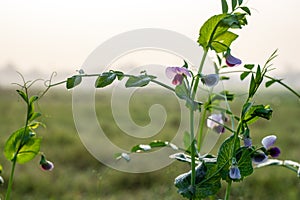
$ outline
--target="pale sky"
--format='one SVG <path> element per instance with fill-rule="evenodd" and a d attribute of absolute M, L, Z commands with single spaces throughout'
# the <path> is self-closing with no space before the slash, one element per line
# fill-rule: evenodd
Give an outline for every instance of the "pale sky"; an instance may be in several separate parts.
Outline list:
<path fill-rule="evenodd" d="M 92 51 L 103 42 L 115 35 L 138 28 L 160 28 L 172 30 L 185 35 L 196 41 L 198 37 L 199 29 L 203 22 L 213 15 L 221 12 L 220 0 L 153 0 L 149 1 L 143 0 L 121 0 L 99 1 L 54 0 L 48 1 L 34 0 L 18 1 L 0 0 L 0 72 L 10 64 L 15 65 L 20 72 L 28 72 L 37 68 L 47 73 L 54 71 L 62 71 L 72 73 L 81 65 Z M 281 73 L 293 71 L 300 72 L 298 49 L 300 45 L 299 12 L 300 0 L 248 0 L 247 6 L 253 8 L 252 15 L 249 19 L 249 25 L 240 32 L 240 37 L 235 41 L 232 51 L 245 62 L 263 63 L 275 49 L 279 48 L 279 56 L 274 63 L 279 68 Z M 3 72 L 0 77 L 4 76 Z"/>

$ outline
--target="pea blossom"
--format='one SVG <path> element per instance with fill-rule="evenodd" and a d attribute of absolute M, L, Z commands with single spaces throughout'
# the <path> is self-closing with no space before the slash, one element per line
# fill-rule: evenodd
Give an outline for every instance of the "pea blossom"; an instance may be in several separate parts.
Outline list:
<path fill-rule="evenodd" d="M 167 67 L 165 73 L 166 71 L 166 76 L 171 79 L 173 79 L 172 82 L 173 85 L 180 85 L 182 83 L 184 76 L 188 76 L 191 77 L 191 74 L 187 68 L 181 67 Z"/>
<path fill-rule="evenodd" d="M 208 74 L 210 75 L 206 75 L 201 78 L 202 83 L 209 87 L 213 87 L 217 85 L 219 81 L 219 76 L 216 74 Z"/>
<path fill-rule="evenodd" d="M 48 171 L 52 171 L 53 167 L 54 169 L 54 164 L 50 161 L 46 160 L 45 156 L 43 155 L 41 155 L 40 165 L 43 170 Z"/>
<path fill-rule="evenodd" d="M 242 63 L 241 60 L 231 55 L 230 52 L 227 52 L 226 56 L 225 54 L 226 63 L 229 67 L 233 67 L 241 64 Z"/>
<path fill-rule="evenodd" d="M 241 176 L 240 171 L 237 165 L 232 165 L 230 168 L 229 173 L 229 177 L 232 179 L 241 179 Z"/>
<path fill-rule="evenodd" d="M 268 159 L 268 155 L 270 155 L 272 157 L 278 157 L 280 153 L 280 149 L 278 147 L 272 146 L 275 144 L 277 137 L 274 135 L 269 135 L 271 136 L 267 136 L 262 139 L 262 142 L 261 142 L 264 148 L 263 151 L 259 151 L 254 154 L 253 158 L 253 162 L 256 164 L 262 163 L 266 161 Z"/>
<path fill-rule="evenodd" d="M 226 118 L 221 114 L 213 114 L 209 116 L 207 120 L 207 127 L 211 129 L 220 134 L 225 132 L 225 129 L 223 125 L 224 123 L 224 119 L 226 122 Z"/>

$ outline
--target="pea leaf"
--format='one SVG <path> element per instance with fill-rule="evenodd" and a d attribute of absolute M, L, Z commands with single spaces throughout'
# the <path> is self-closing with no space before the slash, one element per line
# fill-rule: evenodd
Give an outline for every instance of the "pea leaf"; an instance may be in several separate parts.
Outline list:
<path fill-rule="evenodd" d="M 220 174 L 221 172 L 222 179 L 226 180 L 228 179 L 229 169 L 231 162 L 230 162 L 233 155 L 233 151 L 235 151 L 240 147 L 240 143 L 239 139 L 235 139 L 234 135 L 232 135 L 232 136 L 226 139 L 221 146 L 218 153 L 217 161 L 218 169 L 221 169 Z"/>
<path fill-rule="evenodd" d="M 249 8 L 247 7 L 239 7 L 249 15 L 251 15 L 251 12 Z"/>
<path fill-rule="evenodd" d="M 198 37 L 198 42 L 206 51 L 210 48 L 214 50 L 218 53 L 226 51 L 234 40 L 239 36 L 227 30 L 230 28 L 240 28 L 241 26 L 239 18 L 239 15 L 231 14 L 233 15 L 225 14 L 219 14 L 221 15 L 216 15 L 208 19 L 203 25 L 200 30 L 199 39 Z"/>
<path fill-rule="evenodd" d="M 73 76 L 67 79 L 66 86 L 67 89 L 69 89 L 73 88 L 81 83 L 82 79 L 81 76 L 74 75 L 76 76 Z"/>
<path fill-rule="evenodd" d="M 28 102 L 28 97 L 25 92 L 24 92 L 21 90 L 16 90 L 17 92 L 22 98 L 25 102 Z"/>
<path fill-rule="evenodd" d="M 36 138 L 31 138 L 30 139 L 20 150 L 17 156 L 17 161 L 20 165 L 21 164 L 25 163 L 31 160 L 38 154 L 40 150 L 41 138 Z"/>
<path fill-rule="evenodd" d="M 95 83 L 95 87 L 98 88 L 102 88 L 109 85 L 114 81 L 117 76 L 114 72 L 105 72 L 101 74 L 97 79 Z"/>
<path fill-rule="evenodd" d="M 274 79 L 271 80 L 266 82 L 265 85 L 266 88 L 269 87 L 276 82 L 278 81 Z"/>
<path fill-rule="evenodd" d="M 144 74 L 143 75 L 137 76 L 133 76 L 129 77 L 129 78 L 126 83 L 125 85 L 127 88 L 132 87 L 143 87 L 149 84 L 150 81 L 156 78 L 157 77 L 153 76 Z"/>
<path fill-rule="evenodd" d="M 4 154 L 7 159 L 11 161 L 16 155 L 17 162 L 22 164 L 23 163 L 27 162 L 34 158 L 39 152 L 41 139 L 40 138 L 36 138 L 34 133 L 28 128 L 25 130 L 24 126 L 23 128 L 19 129 L 13 133 L 11 135 L 8 139 L 5 144 L 4 150 Z"/>
<path fill-rule="evenodd" d="M 222 52 L 227 51 L 227 50 L 231 44 L 238 36 L 238 35 L 229 31 L 227 31 L 223 33 L 218 35 L 219 36 L 215 37 L 211 43 L 212 48 L 218 53 Z"/>
<path fill-rule="evenodd" d="M 191 182 L 191 171 L 188 172 L 180 175 L 176 178 L 174 183 L 178 190 L 177 192 L 183 196 L 184 197 L 191 199 L 195 196 L 195 199 L 203 199 L 209 196 L 213 195 L 217 193 L 221 187 L 220 176 L 218 172 L 217 174 L 217 166 L 215 162 L 203 162 L 197 166 L 196 169 L 196 186 L 195 190 L 192 189 L 190 184 Z"/>
<path fill-rule="evenodd" d="M 216 15 L 208 19 L 203 25 L 200 30 L 198 41 L 199 45 L 200 45 L 206 50 L 208 50 L 211 38 L 213 38 L 217 28 L 220 25 L 220 21 L 226 17 L 228 15 L 224 14 L 219 14 L 221 15 Z M 227 30 L 225 28 L 225 30 L 223 32 Z M 223 1 L 227 2 L 225 0 Z"/>
<path fill-rule="evenodd" d="M 221 0 L 222 6 L 222 11 L 223 13 L 227 13 L 228 11 L 228 5 L 226 0 Z"/>
<path fill-rule="evenodd" d="M 238 164 L 238 165 L 242 179 L 247 176 L 251 175 L 253 172 L 252 161 L 251 156 L 252 150 L 246 147 L 241 147 L 241 148 L 237 150 L 237 154 L 236 157 Z"/>
<path fill-rule="evenodd" d="M 240 80 L 244 80 L 251 72 L 252 71 L 247 71 L 243 72 L 240 76 Z"/>
<path fill-rule="evenodd" d="M 232 10 L 234 10 L 236 8 L 237 4 L 237 0 L 231 0 L 232 4 Z"/>
<path fill-rule="evenodd" d="M 253 64 L 246 64 L 245 63 L 244 68 L 251 70 L 253 69 L 255 65 Z"/>

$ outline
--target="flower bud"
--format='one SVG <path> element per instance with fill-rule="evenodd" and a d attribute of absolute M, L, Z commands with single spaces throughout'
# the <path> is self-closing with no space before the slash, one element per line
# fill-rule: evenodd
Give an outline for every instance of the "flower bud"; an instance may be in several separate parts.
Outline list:
<path fill-rule="evenodd" d="M 40 165 L 43 170 L 48 171 L 52 171 L 53 167 L 54 169 L 54 164 L 50 161 L 46 160 L 45 156 L 43 155 L 41 155 Z"/>

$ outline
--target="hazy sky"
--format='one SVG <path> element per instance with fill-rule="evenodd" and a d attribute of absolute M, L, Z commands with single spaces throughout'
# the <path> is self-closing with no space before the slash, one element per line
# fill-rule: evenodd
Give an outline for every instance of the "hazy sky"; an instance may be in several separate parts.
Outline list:
<path fill-rule="evenodd" d="M 203 22 L 212 15 L 221 13 L 220 0 L 142 0 L 124 0 L 96 1 L 56 0 L 46 1 L 34 0 L 18 1 L 0 0 L 0 70 L 5 68 L 9 64 L 15 65 L 19 71 L 26 72 L 36 68 L 47 72 L 58 71 L 66 71 L 71 73 L 78 69 L 91 52 L 104 41 L 117 34 L 139 28 L 160 28 L 169 29 L 185 35 L 196 41 L 199 29 Z M 239 32 L 240 36 L 232 49 L 234 54 L 246 62 L 263 62 L 278 47 L 280 56 L 275 62 L 276 66 L 287 71 L 300 71 L 298 64 L 298 50 L 300 45 L 299 12 L 300 0 L 248 0 L 248 6 L 254 9 L 253 16 L 249 18 L 249 26 Z"/>

